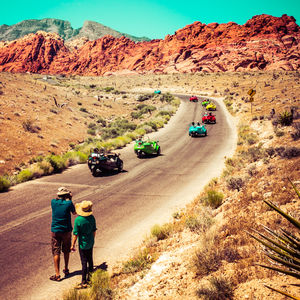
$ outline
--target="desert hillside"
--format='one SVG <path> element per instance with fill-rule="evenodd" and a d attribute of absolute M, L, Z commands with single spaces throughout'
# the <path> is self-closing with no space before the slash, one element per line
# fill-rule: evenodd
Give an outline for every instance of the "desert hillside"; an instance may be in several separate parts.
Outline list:
<path fill-rule="evenodd" d="M 257 264 L 272 265 L 265 255 L 262 247 L 249 234 L 254 229 L 263 232 L 263 224 L 279 233 L 279 228 L 291 231 L 295 236 L 299 236 L 296 230 L 282 217 L 268 207 L 262 200 L 270 200 L 299 220 L 299 200 L 288 178 L 299 188 L 300 145 L 299 108 L 300 79 L 298 72 L 284 72 L 251 72 L 218 74 L 184 74 L 108 77 L 103 79 L 107 85 L 113 80 L 132 91 L 150 90 L 159 85 L 163 91 L 167 90 L 174 93 L 193 94 L 213 97 L 228 108 L 238 129 L 237 149 L 235 155 L 227 158 L 222 175 L 213 179 L 186 209 L 174 213 L 169 224 L 159 224 L 153 228 L 144 242 L 127 261 L 121 261 L 110 274 L 101 271 L 95 275 L 94 287 L 85 291 L 69 290 L 63 299 L 97 299 L 95 295 L 101 295 L 109 299 L 259 299 L 283 300 L 287 298 L 270 290 L 265 285 L 276 288 L 295 296 L 299 295 L 299 286 L 296 279 L 261 267 Z M 280 123 L 280 116 L 292 110 L 294 115 L 293 124 L 286 126 Z M 248 92 L 253 87 L 256 91 L 253 104 L 249 102 Z M 275 114 L 271 113 L 274 108 Z"/>
<path fill-rule="evenodd" d="M 289 16 L 275 17 L 268 15 L 255 16 L 242 26 L 232 22 L 224 24 L 213 23 L 205 25 L 200 22 L 196 22 L 176 31 L 174 35 L 167 35 L 164 40 L 155 40 L 137 43 L 125 37 L 116 38 L 108 35 L 94 41 L 80 41 L 77 47 L 67 47 L 61 37 L 53 33 L 38 32 L 11 42 L 3 42 L 0 46 L 0 71 L 15 72 L 26 72 L 56 74 L 103 75 L 134 73 L 163 73 L 210 72 L 274 70 L 299 70 L 299 43 L 300 31 L 295 19 Z"/>

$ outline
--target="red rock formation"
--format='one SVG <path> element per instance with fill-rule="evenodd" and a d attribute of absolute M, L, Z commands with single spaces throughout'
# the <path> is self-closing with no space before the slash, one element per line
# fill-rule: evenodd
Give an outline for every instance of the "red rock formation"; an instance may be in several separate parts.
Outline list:
<path fill-rule="evenodd" d="M 136 43 L 124 37 L 120 38 L 115 38 L 111 36 L 106 36 L 95 41 L 89 41 L 79 48 L 75 47 L 69 50 L 65 46 L 63 40 L 56 35 L 47 33 L 30 34 L 25 38 L 0 46 L 0 71 L 21 72 L 38 72 L 54 74 L 58 73 L 88 75 L 105 75 L 127 71 L 133 71 L 139 73 L 150 73 L 195 72 L 199 71 L 214 72 L 254 70 L 271 70 L 275 69 L 298 70 L 300 65 L 299 59 L 300 53 L 299 43 L 300 39 L 300 30 L 293 17 L 284 15 L 279 18 L 266 15 L 259 15 L 254 17 L 242 26 L 232 22 L 225 24 L 212 23 L 207 25 L 197 22 L 176 31 L 174 35 L 167 35 L 164 40 L 153 40 L 149 42 Z"/>
<path fill-rule="evenodd" d="M 47 72 L 53 60 L 61 50 L 66 53 L 68 49 L 64 46 L 64 42 L 57 34 L 53 33 L 38 32 L 35 34 L 30 34 L 21 39 L 5 44 L 0 50 L 0 71 L 17 72 Z"/>

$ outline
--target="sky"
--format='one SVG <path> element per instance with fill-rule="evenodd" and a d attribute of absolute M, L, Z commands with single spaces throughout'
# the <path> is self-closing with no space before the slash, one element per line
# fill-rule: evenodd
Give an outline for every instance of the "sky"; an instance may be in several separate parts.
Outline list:
<path fill-rule="evenodd" d="M 229 0 L 225 1 L 217 0 L 212 1 L 194 0 L 159 0 L 122 0 L 65 0 L 61 1 L 55 0 L 42 0 L 38 1 L 28 0 L 16 0 L 12 2 L 8 1 L 1 1 L 0 24 L 12 25 L 27 19 L 32 19 L 55 18 L 70 21 L 73 28 L 81 28 L 85 20 L 96 21 L 115 30 L 136 36 L 145 36 L 152 39 L 157 38 L 162 39 L 168 34 L 172 35 L 177 30 L 182 28 L 187 25 L 197 21 L 207 24 L 214 22 L 221 23 L 226 23 L 232 21 L 241 25 L 244 24 L 255 15 L 267 14 L 279 17 L 285 14 L 295 17 L 297 24 L 300 24 L 300 0 L 254 0 L 250 1 L 236 0 Z"/>

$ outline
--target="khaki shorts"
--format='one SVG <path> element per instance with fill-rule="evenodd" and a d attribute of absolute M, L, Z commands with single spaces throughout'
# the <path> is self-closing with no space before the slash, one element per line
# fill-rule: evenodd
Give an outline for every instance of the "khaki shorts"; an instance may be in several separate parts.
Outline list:
<path fill-rule="evenodd" d="M 57 232 L 55 233 L 51 232 L 51 238 L 52 254 L 55 255 L 60 255 L 61 251 L 64 253 L 68 253 L 72 250 L 70 250 L 71 246 L 71 232 Z"/>

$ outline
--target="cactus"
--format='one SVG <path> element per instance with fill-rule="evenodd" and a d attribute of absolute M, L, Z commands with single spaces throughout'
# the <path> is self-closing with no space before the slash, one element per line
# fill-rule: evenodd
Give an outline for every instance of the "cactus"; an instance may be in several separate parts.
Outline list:
<path fill-rule="evenodd" d="M 291 276 L 295 278 L 300 279 L 300 238 L 296 236 L 290 232 L 284 229 L 280 229 L 278 233 L 265 226 L 263 226 L 265 233 L 261 233 L 257 231 L 253 230 L 255 234 L 250 234 L 252 237 L 263 245 L 265 254 L 274 262 L 274 266 L 270 266 L 264 265 L 259 264 L 259 266 L 266 268 Z M 264 200 L 265 203 L 274 210 L 295 226 L 298 232 L 300 229 L 300 222 L 296 219 L 282 210 L 270 201 Z M 293 299 L 300 299 L 296 297 L 291 295 L 279 290 L 266 285 L 264 285 L 268 288 L 274 291 Z M 300 200 L 300 193 L 297 189 L 293 182 L 289 179 L 290 182 Z"/>

